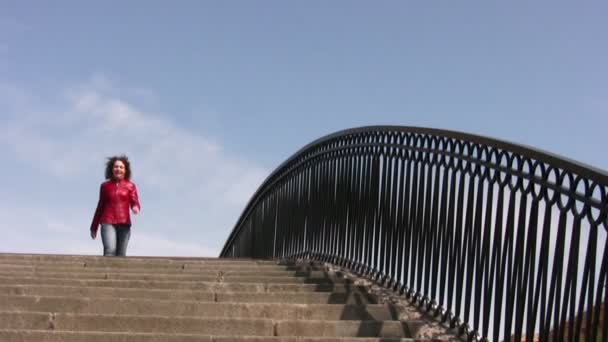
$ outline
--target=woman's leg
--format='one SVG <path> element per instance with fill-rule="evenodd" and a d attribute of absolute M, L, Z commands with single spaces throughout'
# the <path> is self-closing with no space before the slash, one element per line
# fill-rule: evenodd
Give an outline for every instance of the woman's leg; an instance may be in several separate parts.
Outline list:
<path fill-rule="evenodd" d="M 117 251 L 117 234 L 116 229 L 114 225 L 108 224 L 101 224 L 101 235 L 103 244 L 104 252 L 104 256 L 115 256 Z"/>
<path fill-rule="evenodd" d="M 130 233 L 131 229 L 130 226 L 126 226 L 125 225 L 121 226 L 117 226 L 116 230 L 117 232 L 116 256 L 126 256 L 126 251 L 127 247 L 130 237 Z"/>

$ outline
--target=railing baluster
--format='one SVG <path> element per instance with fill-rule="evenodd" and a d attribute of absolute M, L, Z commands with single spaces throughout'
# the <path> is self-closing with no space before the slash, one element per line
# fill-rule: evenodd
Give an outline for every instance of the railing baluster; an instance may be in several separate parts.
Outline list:
<path fill-rule="evenodd" d="M 421 275 L 421 279 L 423 283 L 422 291 L 423 297 L 429 302 L 426 304 L 430 304 L 432 298 L 427 297 L 429 294 L 430 282 L 432 244 L 432 231 L 431 220 L 432 214 L 433 192 L 432 190 L 434 181 L 433 176 L 433 165 L 429 162 L 426 163 L 426 185 L 424 189 L 425 195 L 424 214 L 423 218 L 422 235 L 423 237 L 421 245 L 422 249 L 420 255 L 423 257 L 419 260 L 422 262 Z"/>

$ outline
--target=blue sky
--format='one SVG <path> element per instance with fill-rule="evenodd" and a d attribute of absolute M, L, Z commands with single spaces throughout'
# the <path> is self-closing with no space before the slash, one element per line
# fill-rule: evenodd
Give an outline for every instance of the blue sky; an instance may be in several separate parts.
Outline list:
<path fill-rule="evenodd" d="M 443 128 L 491 136 L 544 149 L 607 170 L 608 162 L 604 151 L 608 124 L 608 23 L 606 2 L 524 2 L 510 3 L 414 1 L 177 1 L 98 1 L 0 1 L 0 157 L 6 167 L 0 168 L 0 231 L 3 236 L 0 251 L 100 254 L 101 242 L 88 240 L 88 229 L 103 176 L 104 157 L 123 152 L 131 157 L 142 202 L 142 214 L 135 219 L 129 253 L 144 255 L 216 255 L 250 196 L 267 174 L 299 148 L 320 136 L 350 127 L 383 124 Z"/>

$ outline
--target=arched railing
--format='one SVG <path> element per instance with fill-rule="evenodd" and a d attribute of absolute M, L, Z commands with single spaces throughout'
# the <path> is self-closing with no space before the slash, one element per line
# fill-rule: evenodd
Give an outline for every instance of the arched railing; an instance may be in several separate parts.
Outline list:
<path fill-rule="evenodd" d="M 608 175 L 602 171 L 534 149 L 494 139 L 456 132 L 421 128 L 380 126 L 352 129 L 326 136 L 303 148 L 274 171 L 252 197 L 229 237 L 221 253 L 221 257 L 306 258 L 331 262 L 373 278 L 402 293 L 423 309 L 458 328 L 464 337 L 494 340 L 533 340 L 536 334 L 544 341 L 608 339 L 607 308 L 605 304 L 608 267 L 608 195 Z"/>

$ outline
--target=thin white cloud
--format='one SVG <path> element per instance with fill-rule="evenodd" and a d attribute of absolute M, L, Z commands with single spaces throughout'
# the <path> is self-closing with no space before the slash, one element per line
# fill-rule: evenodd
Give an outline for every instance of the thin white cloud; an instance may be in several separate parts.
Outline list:
<path fill-rule="evenodd" d="M 58 221 L 54 220 L 49 220 L 47 223 L 47 229 L 52 232 L 61 233 L 77 233 L 80 231 L 78 228 L 71 226 L 68 225 L 63 222 Z"/>
<path fill-rule="evenodd" d="M 34 170 L 60 182 L 72 181 L 83 184 L 96 180 L 101 183 L 105 157 L 126 152 L 133 164 L 134 178 L 142 197 L 142 215 L 134 222 L 145 227 L 140 238 L 149 242 L 132 241 L 138 255 L 180 254 L 193 252 L 217 254 L 240 212 L 269 171 L 253 162 L 225 152 L 220 144 L 179 125 L 171 118 L 142 109 L 130 100 L 117 95 L 125 92 L 100 73 L 83 85 L 67 87 L 65 91 L 58 91 L 59 101 L 44 98 L 36 100 L 26 92 L 6 85 L 1 87 L 20 95 L 14 99 L 0 94 L 0 111 L 4 112 L 0 129 L 0 157 L 17 158 Z M 96 203 L 82 203 L 82 199 L 89 200 L 98 194 L 91 194 L 91 189 L 97 189 L 98 183 L 77 193 L 81 198 L 65 198 L 59 193 L 57 203 L 35 203 L 40 208 L 59 208 L 69 216 L 66 207 L 75 206 L 88 212 L 76 219 L 61 217 L 46 218 L 46 227 L 49 234 L 67 233 L 68 227 L 83 230 L 88 224 Z M 190 242 L 198 235 L 206 235 L 209 239 L 204 245 Z M 86 244 L 71 252 L 92 252 L 90 245 Z M 20 230 L 29 231 L 31 227 L 20 224 Z M 11 177 L 20 178 L 19 171 Z M 49 188 L 40 191 L 54 191 Z"/>

